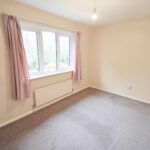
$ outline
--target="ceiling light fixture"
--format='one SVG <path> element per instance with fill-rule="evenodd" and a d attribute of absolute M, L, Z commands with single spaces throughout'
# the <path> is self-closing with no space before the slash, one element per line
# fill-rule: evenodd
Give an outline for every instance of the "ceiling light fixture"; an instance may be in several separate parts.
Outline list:
<path fill-rule="evenodd" d="M 96 0 L 94 0 L 94 7 L 92 17 L 91 15 L 92 20 L 97 20 L 98 16 L 96 12 Z"/>

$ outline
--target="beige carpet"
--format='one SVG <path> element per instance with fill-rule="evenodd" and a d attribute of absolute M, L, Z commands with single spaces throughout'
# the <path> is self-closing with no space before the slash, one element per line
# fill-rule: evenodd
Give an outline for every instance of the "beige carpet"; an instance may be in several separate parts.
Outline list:
<path fill-rule="evenodd" d="M 103 92 L 93 89 L 87 89 L 66 99 L 46 108 L 12 124 L 0 129 L 0 150 L 150 150 L 150 105 L 143 104 L 123 97 Z"/>

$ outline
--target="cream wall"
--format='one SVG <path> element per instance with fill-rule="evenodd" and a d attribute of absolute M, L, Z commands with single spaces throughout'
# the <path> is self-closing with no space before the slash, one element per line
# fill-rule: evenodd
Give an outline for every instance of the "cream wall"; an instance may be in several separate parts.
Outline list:
<path fill-rule="evenodd" d="M 20 18 L 35 20 L 37 22 L 41 22 L 41 23 L 50 25 L 50 26 L 59 28 L 70 31 L 80 31 L 81 33 L 81 53 L 83 78 L 82 82 L 78 83 L 79 84 L 74 85 L 74 91 L 77 91 L 88 86 L 88 55 L 90 39 L 90 29 L 91 28 L 86 25 L 67 20 L 63 18 L 55 16 L 43 11 L 24 5 L 15 2 L 10 0 L 1 0 L 0 3 L 0 13 L 3 12 L 14 15 L 18 16 Z M 8 51 L 5 38 L 4 31 L 3 27 L 2 16 L 0 16 L 0 125 L 1 125 L 18 117 L 24 115 L 33 111 L 33 107 L 34 103 L 33 94 L 30 99 L 23 101 L 15 101 L 11 99 L 11 77 L 9 65 L 9 58 Z M 51 76 L 39 79 L 33 80 L 31 81 L 32 91 L 36 88 L 41 87 L 45 85 L 71 78 L 71 73 L 67 73 L 55 76 Z"/>
<path fill-rule="evenodd" d="M 70 31 L 81 31 L 81 54 L 82 64 L 83 80 L 79 83 L 74 86 L 74 91 L 78 91 L 86 87 L 90 86 L 98 88 L 121 95 L 127 96 L 132 98 L 150 102 L 150 96 L 149 92 L 150 86 L 150 71 L 149 67 L 150 61 L 150 18 L 133 21 L 126 22 L 122 23 L 117 23 L 113 25 L 108 25 L 96 27 L 90 27 L 86 25 L 71 21 L 25 5 L 9 0 L 0 0 L 0 12 L 4 12 L 10 14 L 15 15 L 21 18 L 32 20 L 55 27 L 63 29 Z M 23 101 L 15 101 L 11 99 L 11 77 L 9 65 L 9 56 L 3 29 L 2 17 L 0 15 L 0 126 L 18 117 L 32 112 L 34 103 L 33 94 L 30 99 Z M 71 73 L 65 73 L 60 75 L 55 76 L 51 76 L 31 81 L 32 90 L 34 91 L 35 88 L 41 87 L 45 85 L 71 78 Z"/>
<path fill-rule="evenodd" d="M 92 74 L 91 73 L 90 84 L 93 86 L 107 91 L 133 98 L 139 100 L 150 102 L 150 66 L 149 68 L 150 62 L 150 18 L 146 18 L 140 20 L 130 21 L 122 23 L 118 23 L 113 25 L 109 25 L 98 27 L 93 28 L 92 37 L 92 45 L 90 53 L 90 57 L 89 61 L 92 61 L 90 65 Z"/>

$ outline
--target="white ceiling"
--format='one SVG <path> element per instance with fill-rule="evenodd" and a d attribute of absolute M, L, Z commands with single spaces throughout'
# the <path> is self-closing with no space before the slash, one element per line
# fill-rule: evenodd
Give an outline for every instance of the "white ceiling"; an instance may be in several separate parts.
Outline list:
<path fill-rule="evenodd" d="M 94 25 L 107 24 L 128 20 L 150 16 L 150 0 L 97 0 L 96 3 L 97 10 L 98 16 L 99 16 L 97 21 L 95 21 L 91 20 L 91 15 L 93 10 L 94 4 L 94 0 L 15 0 L 21 2 L 46 11 L 72 20 L 81 22 L 86 23 L 90 25 Z"/>

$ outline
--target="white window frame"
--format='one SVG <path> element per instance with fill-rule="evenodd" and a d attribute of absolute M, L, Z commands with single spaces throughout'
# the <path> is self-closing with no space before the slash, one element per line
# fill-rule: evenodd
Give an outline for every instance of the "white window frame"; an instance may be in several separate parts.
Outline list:
<path fill-rule="evenodd" d="M 38 25 L 27 23 L 21 22 L 21 30 L 24 31 L 32 31 L 37 33 L 37 44 L 39 64 L 39 71 L 38 73 L 34 73 L 30 74 L 30 79 L 34 79 L 43 77 L 52 75 L 56 75 L 59 74 L 73 71 L 74 57 L 74 47 L 73 49 L 74 41 L 73 43 L 74 39 L 73 32 L 61 31 L 63 30 L 55 29 L 50 27 L 46 27 L 43 25 Z M 55 33 L 56 39 L 56 71 L 52 72 L 53 71 L 44 71 L 44 59 L 43 46 L 42 31 L 44 32 L 48 32 Z M 69 37 L 69 61 L 70 67 L 65 70 L 61 70 L 60 67 L 60 58 L 57 56 L 60 56 L 59 47 L 59 36 L 65 36 Z"/>

